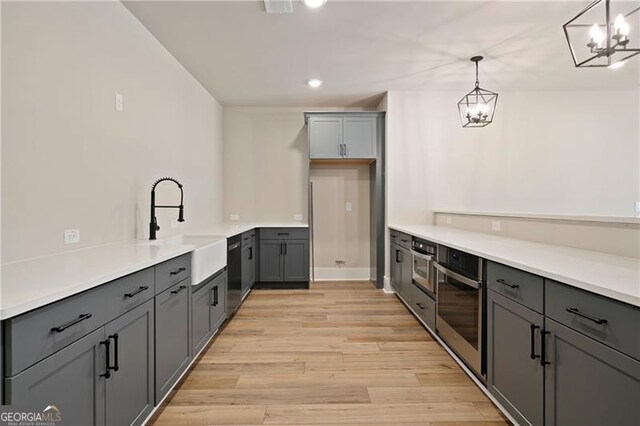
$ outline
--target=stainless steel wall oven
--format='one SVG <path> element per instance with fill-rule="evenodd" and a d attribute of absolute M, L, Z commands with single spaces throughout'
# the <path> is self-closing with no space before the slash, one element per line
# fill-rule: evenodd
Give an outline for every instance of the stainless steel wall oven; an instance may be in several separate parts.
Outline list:
<path fill-rule="evenodd" d="M 435 265 L 437 273 L 437 308 L 436 331 L 479 377 L 484 378 L 486 369 L 484 360 L 485 342 L 485 314 L 484 309 L 486 296 L 483 283 L 483 260 L 476 256 L 445 246 L 438 246 L 438 261 Z"/>

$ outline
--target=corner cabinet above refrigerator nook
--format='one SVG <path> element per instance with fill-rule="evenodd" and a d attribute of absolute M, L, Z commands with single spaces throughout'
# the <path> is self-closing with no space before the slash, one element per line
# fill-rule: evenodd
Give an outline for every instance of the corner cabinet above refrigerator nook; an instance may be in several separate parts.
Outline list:
<path fill-rule="evenodd" d="M 373 112 L 318 113 L 305 113 L 305 120 L 308 126 L 309 153 L 310 159 L 376 159 L 378 142 L 383 136 L 383 113 Z"/>

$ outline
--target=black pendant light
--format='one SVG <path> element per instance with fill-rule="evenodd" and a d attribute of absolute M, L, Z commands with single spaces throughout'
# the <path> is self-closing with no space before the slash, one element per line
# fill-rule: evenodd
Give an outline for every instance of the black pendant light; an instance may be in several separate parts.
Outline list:
<path fill-rule="evenodd" d="M 470 60 L 475 63 L 476 71 L 476 79 L 474 89 L 462 98 L 458 103 L 458 107 L 462 126 L 466 128 L 469 127 L 484 127 L 492 123 L 498 96 L 498 94 L 481 88 L 479 84 L 478 73 L 478 63 L 484 58 L 481 56 L 473 56 Z"/>
<path fill-rule="evenodd" d="M 618 68 L 624 65 L 626 60 L 640 53 L 640 28 L 632 28 L 631 22 L 639 22 L 640 8 L 637 2 L 601 0 L 596 0 L 563 26 L 564 32 L 576 67 L 603 67 Z"/>

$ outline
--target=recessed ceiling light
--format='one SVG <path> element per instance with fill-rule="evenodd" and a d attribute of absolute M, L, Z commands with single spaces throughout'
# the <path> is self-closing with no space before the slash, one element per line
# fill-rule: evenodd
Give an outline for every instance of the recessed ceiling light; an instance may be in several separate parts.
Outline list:
<path fill-rule="evenodd" d="M 624 66 L 626 62 L 627 61 L 617 61 L 619 62 L 612 63 L 612 64 L 608 66 L 608 68 L 613 69 L 618 69 Z"/>
<path fill-rule="evenodd" d="M 310 8 L 318 8 L 326 4 L 327 0 L 303 0 L 305 5 Z"/>
<path fill-rule="evenodd" d="M 319 88 L 323 83 L 323 81 L 319 79 L 312 79 L 307 82 L 307 84 L 312 88 Z"/>

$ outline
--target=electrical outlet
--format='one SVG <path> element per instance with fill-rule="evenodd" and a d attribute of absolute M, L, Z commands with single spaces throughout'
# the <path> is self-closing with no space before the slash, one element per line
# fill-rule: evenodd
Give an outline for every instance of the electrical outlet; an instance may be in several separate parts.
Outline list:
<path fill-rule="evenodd" d="M 238 221 L 240 220 L 240 216 L 236 214 L 231 214 L 230 216 L 230 220 L 233 221 Z"/>
<path fill-rule="evenodd" d="M 493 222 L 492 220 L 491 227 L 492 231 L 500 231 L 501 229 L 501 222 L 496 220 L 494 220 Z"/>
<path fill-rule="evenodd" d="M 446 223 L 447 225 L 451 225 L 452 223 L 452 217 L 450 216 L 446 216 Z"/>
<path fill-rule="evenodd" d="M 64 244 L 75 244 L 80 242 L 80 229 L 68 229 L 64 230 Z"/>
<path fill-rule="evenodd" d="M 640 201 L 636 201 L 635 205 L 635 209 L 636 217 L 640 217 Z"/>
<path fill-rule="evenodd" d="M 346 202 L 345 207 L 347 212 L 351 212 L 352 210 L 352 203 L 350 202 Z"/>
<path fill-rule="evenodd" d="M 119 93 L 115 93 L 115 108 L 117 112 L 123 112 L 124 108 L 123 97 L 123 95 Z"/>
<path fill-rule="evenodd" d="M 303 215 L 298 213 L 299 214 L 294 214 L 294 220 L 297 221 L 302 221 L 303 219 Z"/>

